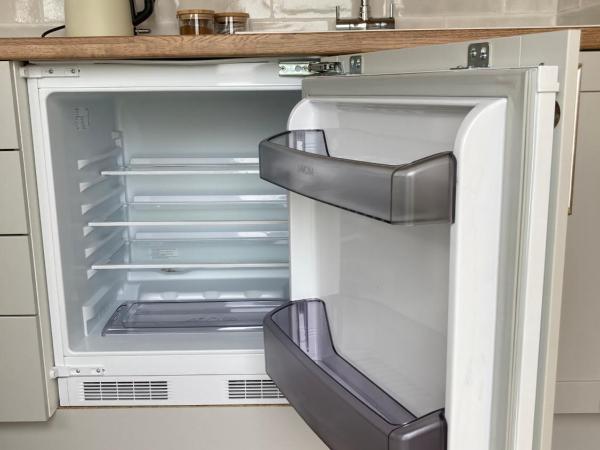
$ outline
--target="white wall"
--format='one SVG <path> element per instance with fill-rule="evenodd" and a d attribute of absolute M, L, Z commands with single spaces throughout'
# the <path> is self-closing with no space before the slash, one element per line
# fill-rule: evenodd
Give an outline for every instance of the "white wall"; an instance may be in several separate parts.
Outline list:
<path fill-rule="evenodd" d="M 383 15 L 387 1 L 394 1 L 396 6 L 397 24 L 398 28 L 433 28 L 553 25 L 556 21 L 557 5 L 558 0 L 371 0 L 373 14 Z M 178 7 L 196 7 L 220 10 L 241 10 L 249 12 L 253 19 L 253 31 L 323 31 L 332 29 L 335 15 L 334 10 L 336 5 L 340 5 L 344 15 L 357 15 L 359 0 L 157 0 L 157 10 L 153 25 L 154 32 L 162 34 L 176 34 L 175 12 Z M 63 22 L 63 0 L 0 0 L 0 36 L 36 36 L 43 30 Z M 580 0 L 559 0 L 562 2 L 576 2 Z M 585 3 L 595 0 L 581 0 Z"/>

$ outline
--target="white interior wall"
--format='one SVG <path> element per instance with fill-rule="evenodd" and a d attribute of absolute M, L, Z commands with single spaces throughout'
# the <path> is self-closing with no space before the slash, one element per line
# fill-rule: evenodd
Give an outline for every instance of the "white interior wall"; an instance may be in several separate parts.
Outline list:
<path fill-rule="evenodd" d="M 123 242 L 128 229 L 115 227 L 87 227 L 89 221 L 105 219 L 106 214 L 127 200 L 132 201 L 139 195 L 179 195 L 270 194 L 283 191 L 259 179 L 257 175 L 174 176 L 104 177 L 104 181 L 91 185 L 82 192 L 81 185 L 101 178 L 100 170 L 117 168 L 134 157 L 148 156 L 157 157 L 227 157 L 231 156 L 256 157 L 259 141 L 284 129 L 289 112 L 301 96 L 298 90 L 273 92 L 219 92 L 132 94 L 55 94 L 49 97 L 48 105 L 50 138 L 57 196 L 57 216 L 62 252 L 62 275 L 65 281 L 63 306 L 66 317 L 70 349 L 74 351 L 98 351 L 179 348 L 261 348 L 260 339 L 246 334 L 222 338 L 206 338 L 189 346 L 182 337 L 133 339 L 126 337 L 100 337 L 102 327 L 122 300 L 138 300 L 143 295 L 146 300 L 169 299 L 182 287 L 184 299 L 203 298 L 211 292 L 280 292 L 279 298 L 287 296 L 287 270 L 227 271 L 184 271 L 173 275 L 160 271 L 90 270 L 90 265 L 108 258 Z M 280 257 L 281 250 L 250 242 L 242 248 L 244 258 L 251 260 Z M 164 239 L 166 231 L 181 239 L 181 230 L 136 227 L 128 236 L 136 240 L 142 233 Z M 115 147 L 113 130 L 118 130 L 122 148 L 109 158 L 96 161 L 82 168 L 82 161 L 91 161 Z M 178 251 L 192 259 L 209 251 L 184 242 Z M 144 246 L 142 241 L 131 253 L 130 258 L 144 258 Z M 215 257 L 225 257 L 233 251 L 237 254 L 239 249 L 226 247 L 214 252 Z M 82 216 L 81 203 L 95 205 L 100 200 L 104 201 Z M 186 220 L 186 211 L 180 212 L 181 220 Z M 125 280 L 129 281 L 127 289 L 122 290 Z M 99 250 L 90 254 L 95 245 Z M 287 244 L 284 257 L 287 263 Z"/>

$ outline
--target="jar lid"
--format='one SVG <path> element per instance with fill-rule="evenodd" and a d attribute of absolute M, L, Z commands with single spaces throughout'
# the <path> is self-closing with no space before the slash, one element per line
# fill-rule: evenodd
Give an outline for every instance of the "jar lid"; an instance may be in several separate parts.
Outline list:
<path fill-rule="evenodd" d="M 223 18 L 227 17 L 242 18 L 249 18 L 250 16 L 248 13 L 244 12 L 221 12 L 215 14 L 215 18 Z"/>
<path fill-rule="evenodd" d="M 205 15 L 209 15 L 213 16 L 215 15 L 215 11 L 214 10 L 202 9 L 182 9 L 177 11 L 177 16 L 195 14 Z"/>

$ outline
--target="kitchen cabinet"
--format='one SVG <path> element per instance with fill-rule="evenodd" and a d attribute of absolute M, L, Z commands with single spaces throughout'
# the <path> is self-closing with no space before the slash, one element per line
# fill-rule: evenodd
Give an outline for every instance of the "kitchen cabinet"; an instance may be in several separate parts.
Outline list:
<path fill-rule="evenodd" d="M 0 371 L 0 422 L 44 421 L 48 419 L 49 406 L 47 400 L 45 382 L 46 377 L 38 324 L 35 316 L 27 317 L 0 317 L 0 360 L 2 364 Z"/>
<path fill-rule="evenodd" d="M 28 236 L 0 236 L 0 255 L 2 255 L 0 262 L 0 286 L 2 286 L 2 293 L 0 297 L 0 316 L 36 315 L 36 301 L 30 251 L 30 244 Z"/>
<path fill-rule="evenodd" d="M 0 234 L 9 235 L 28 234 L 27 210 L 26 207 L 20 151 L 0 151 L 0 212 Z M 1 124 L 0 129 L 4 129 Z"/>
<path fill-rule="evenodd" d="M 41 226 L 38 207 L 26 81 L 19 76 L 20 63 L 0 62 L 0 149 L 0 218 L 0 287 L 2 291 L 0 298 L 0 382 L 0 422 L 46 421 L 56 410 L 58 403 L 58 393 L 56 381 L 51 379 L 51 370 L 53 363 L 52 345 L 41 237 Z"/>
<path fill-rule="evenodd" d="M 0 150 L 11 150 L 19 148 L 19 142 L 16 115 L 16 103 L 14 95 L 14 90 L 13 81 L 11 73 L 11 63 L 7 61 L 0 61 Z"/>
<path fill-rule="evenodd" d="M 600 191 L 600 130 L 597 123 L 600 112 L 600 52 L 583 52 L 581 56 L 582 76 L 574 174 L 572 214 L 568 219 L 568 226 L 561 325 L 556 394 L 556 412 L 553 450 L 581 450 L 594 448 L 598 441 L 597 427 L 600 422 L 600 329 L 598 323 L 600 316 L 600 303 L 598 295 L 600 240 L 598 233 L 600 225 L 600 205 L 598 198 Z"/>

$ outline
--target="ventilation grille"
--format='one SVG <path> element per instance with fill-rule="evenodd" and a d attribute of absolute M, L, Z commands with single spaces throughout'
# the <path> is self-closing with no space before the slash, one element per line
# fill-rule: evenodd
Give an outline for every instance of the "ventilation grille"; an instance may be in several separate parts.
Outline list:
<path fill-rule="evenodd" d="M 284 399 L 285 397 L 272 380 L 267 379 L 263 380 L 257 379 L 259 380 L 228 380 L 228 387 L 229 399 L 237 400 L 248 399 Z"/>
<path fill-rule="evenodd" d="M 168 400 L 168 385 L 167 381 L 120 381 L 114 382 L 103 381 L 99 382 L 83 382 L 83 396 L 85 401 L 132 401 L 155 400 Z"/>

